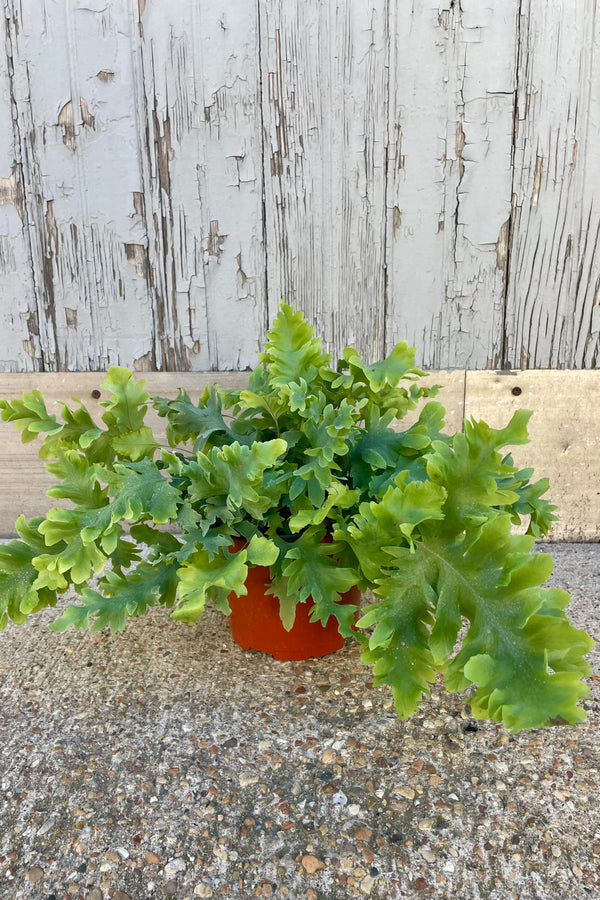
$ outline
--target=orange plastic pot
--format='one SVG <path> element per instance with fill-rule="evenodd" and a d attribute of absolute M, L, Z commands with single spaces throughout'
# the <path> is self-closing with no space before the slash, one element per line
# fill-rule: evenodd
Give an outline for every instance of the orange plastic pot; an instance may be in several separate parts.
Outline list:
<path fill-rule="evenodd" d="M 325 656 L 342 648 L 345 639 L 340 635 L 336 618 L 331 615 L 325 626 L 318 622 L 310 622 L 309 617 L 314 604 L 310 596 L 305 602 L 297 604 L 295 620 L 290 631 L 286 631 L 280 619 L 279 599 L 264 592 L 270 583 L 270 572 L 268 567 L 249 567 L 246 583 L 248 594 L 241 597 L 231 594 L 228 599 L 231 611 L 229 618 L 232 636 L 236 643 L 245 650 L 253 649 L 271 654 L 277 660 L 299 660 Z M 343 594 L 341 602 L 359 605 L 360 593 L 356 586 Z"/>

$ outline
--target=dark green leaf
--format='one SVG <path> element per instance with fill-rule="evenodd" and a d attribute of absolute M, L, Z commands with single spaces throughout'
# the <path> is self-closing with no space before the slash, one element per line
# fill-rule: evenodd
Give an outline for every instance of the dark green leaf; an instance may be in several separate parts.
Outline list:
<path fill-rule="evenodd" d="M 107 482 L 110 495 L 113 499 L 110 507 L 112 523 L 122 520 L 133 522 L 143 519 L 151 519 L 154 523 L 163 524 L 175 519 L 177 515 L 178 504 L 181 500 L 181 494 L 148 458 L 135 463 L 116 463 L 113 472 L 105 472 L 102 479 Z"/>
<path fill-rule="evenodd" d="M 193 403 L 185 390 L 179 389 L 178 397 L 174 400 L 168 400 L 161 398 L 153 398 L 154 406 L 158 409 L 159 414 L 168 418 L 167 434 L 171 447 L 183 442 L 193 441 L 195 451 L 202 451 L 209 442 L 216 438 L 219 444 L 237 442 L 241 444 L 252 444 L 253 437 L 233 432 L 226 422 L 221 412 L 222 404 L 220 393 L 216 387 L 207 388 L 199 400 L 197 405 Z"/>
<path fill-rule="evenodd" d="M 340 632 L 345 638 L 352 634 L 353 616 L 357 608 L 354 604 L 340 603 L 341 595 L 349 591 L 360 579 L 352 569 L 338 565 L 335 556 L 338 546 L 315 541 L 315 529 L 309 529 L 288 547 L 282 562 L 282 573 L 287 579 L 287 593 L 291 595 L 297 594 L 299 603 L 311 596 L 314 602 L 311 621 L 320 621 L 324 626 L 332 614 L 337 619 Z"/>
<path fill-rule="evenodd" d="M 38 550 L 43 544 L 36 527 L 41 519 L 31 520 L 27 525 L 21 516 L 18 522 L 19 530 L 24 540 L 12 540 L 6 544 L 0 546 L 0 630 L 5 628 L 9 618 L 16 624 L 21 624 L 26 621 L 28 615 L 46 606 L 54 606 L 57 600 L 56 592 L 45 588 L 38 588 L 35 585 L 39 574 L 32 562 Z M 31 544 L 26 540 L 31 537 Z"/>

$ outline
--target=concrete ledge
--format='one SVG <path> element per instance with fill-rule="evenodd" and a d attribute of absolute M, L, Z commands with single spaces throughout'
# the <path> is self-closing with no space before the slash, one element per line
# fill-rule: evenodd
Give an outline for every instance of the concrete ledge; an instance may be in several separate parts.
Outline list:
<path fill-rule="evenodd" d="M 388 689 L 373 687 L 371 670 L 360 664 L 358 645 L 349 643 L 337 654 L 318 660 L 282 664 L 260 653 L 243 651 L 232 642 L 226 619 L 211 610 L 192 628 L 172 622 L 160 607 L 141 619 L 131 620 L 124 634 L 70 632 L 61 636 L 44 628 L 59 610 L 45 610 L 23 627 L 9 626 L 0 638 L 0 896 L 9 900 L 74 897 L 83 900 L 139 900 L 273 897 L 291 900 L 437 898 L 443 900 L 581 900 L 600 896 L 600 683 L 598 650 L 593 651 L 586 724 L 509 734 L 501 726 L 473 721 L 461 699 L 437 683 L 412 720 L 398 722 Z M 557 544 L 552 584 L 572 590 L 571 620 L 598 639 L 600 545 Z"/>

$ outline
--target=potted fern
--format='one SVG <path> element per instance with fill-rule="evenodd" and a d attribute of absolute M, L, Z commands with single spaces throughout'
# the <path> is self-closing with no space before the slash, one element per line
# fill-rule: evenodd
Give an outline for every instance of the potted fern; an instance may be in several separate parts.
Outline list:
<path fill-rule="evenodd" d="M 35 390 L 16 402 L 0 401 L 1 416 L 21 430 L 23 442 L 45 434 L 39 454 L 58 481 L 48 495 L 71 501 L 71 508 L 54 508 L 45 516 L 15 523 L 20 538 L 0 548 L 0 626 L 22 622 L 73 588 L 80 596 L 49 627 L 123 630 L 126 620 L 159 603 L 171 610 L 172 619 L 192 625 L 210 602 L 227 615 L 236 607 L 258 619 L 258 607 L 246 591 L 257 576 L 279 617 L 280 633 L 289 633 L 300 615 L 322 634 L 324 625 L 334 636 L 332 650 L 348 636 L 362 642 L 362 662 L 373 666 L 376 683 L 390 684 L 400 718 L 412 714 L 439 670 L 449 690 L 473 689 L 468 699 L 474 716 L 500 721 L 515 731 L 562 721 L 573 724 L 586 717 L 577 702 L 589 692 L 581 680 L 590 670 L 584 658 L 594 642 L 564 615 L 570 597 L 565 591 L 541 587 L 553 568 L 550 554 L 532 554 L 535 538 L 549 531 L 555 509 L 543 498 L 548 480 L 532 482 L 532 469 L 518 470 L 502 448 L 527 442 L 528 411 L 518 410 L 503 430 L 472 420 L 453 436 L 442 433 L 444 408 L 429 398 L 415 423 L 401 431 L 391 426 L 435 390 L 420 386 L 413 348 L 402 342 L 384 360 L 369 366 L 349 347 L 335 367 L 300 312 L 282 304 L 256 368 L 242 391 L 207 387 L 197 404 L 181 389 L 176 399 L 153 398 L 154 406 L 167 421 L 168 447 L 161 447 L 144 420 L 150 396 L 127 368 L 112 367 L 105 377 L 102 424 L 95 422 L 83 404 L 62 408 L 61 421 L 47 411 L 42 395 Z M 358 619 L 358 592 L 370 590 L 374 598 Z M 528 519 L 528 535 L 513 534 L 513 526 Z M 317 637 L 305 655 L 320 655 Z"/>

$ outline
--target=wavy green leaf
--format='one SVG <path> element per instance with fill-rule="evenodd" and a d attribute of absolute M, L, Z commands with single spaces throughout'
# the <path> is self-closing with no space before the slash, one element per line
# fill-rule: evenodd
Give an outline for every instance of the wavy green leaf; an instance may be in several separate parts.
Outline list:
<path fill-rule="evenodd" d="M 61 430 L 62 426 L 57 421 L 55 416 L 48 413 L 43 396 L 37 389 L 23 395 L 23 399 L 10 402 L 4 399 L 0 400 L 0 415 L 3 421 L 12 422 L 16 428 L 22 432 L 21 439 L 23 443 L 31 442 L 37 438 L 42 431 L 52 434 Z"/>
<path fill-rule="evenodd" d="M 508 480 L 512 479 L 517 469 L 506 462 L 498 451 L 508 444 L 521 444 L 527 442 L 527 423 L 532 413 L 526 410 L 517 410 L 507 426 L 501 430 L 493 429 L 486 422 L 465 421 L 465 432 L 455 434 L 451 442 L 433 441 L 432 451 L 427 454 L 427 472 L 432 481 L 443 486 L 447 492 L 445 511 L 446 520 L 455 524 L 456 530 L 470 529 L 486 521 L 493 511 L 512 506 L 519 501 L 518 492 L 506 486 Z"/>
<path fill-rule="evenodd" d="M 240 596 L 248 594 L 245 584 L 248 569 L 246 564 L 247 554 L 245 549 L 233 554 L 227 553 L 211 558 L 206 550 L 199 550 L 187 559 L 185 563 L 177 572 L 179 583 L 177 590 L 177 605 L 171 617 L 187 624 L 192 624 L 199 619 L 204 611 L 207 600 L 215 601 L 220 609 L 230 612 L 227 600 L 228 596 L 233 592 Z"/>
<path fill-rule="evenodd" d="M 180 491 L 172 485 L 151 460 L 146 458 L 137 462 L 115 464 L 113 472 L 104 472 L 101 477 L 107 484 L 110 495 L 113 499 L 110 505 L 111 517 L 111 525 L 120 520 L 134 522 L 143 519 L 150 519 L 157 524 L 164 524 L 176 518 L 181 496 Z"/>
<path fill-rule="evenodd" d="M 61 415 L 63 422 L 61 429 L 48 435 L 44 440 L 39 452 L 40 458 L 49 459 L 60 456 L 61 452 L 66 449 L 82 449 L 86 451 L 86 457 L 90 463 L 97 462 L 110 463 L 115 454 L 110 444 L 110 437 L 104 429 L 98 428 L 90 413 L 82 401 L 72 398 L 79 406 L 71 410 L 66 404 L 62 404 Z"/>
<path fill-rule="evenodd" d="M 433 621 L 433 606 L 434 594 L 426 578 L 426 573 L 415 560 L 411 567 L 410 580 L 406 579 L 404 572 L 388 577 L 376 593 L 382 600 L 365 608 L 364 615 L 357 621 L 357 628 L 367 628 L 376 623 L 376 628 L 361 652 L 361 658 L 364 663 L 373 666 L 374 683 L 390 685 L 395 706 L 400 718 L 406 718 L 415 711 L 424 694 L 430 693 L 429 683 L 435 680 L 434 658 L 429 645 L 429 630 Z"/>
<path fill-rule="evenodd" d="M 281 572 L 287 579 L 287 594 L 297 595 L 297 602 L 302 602 L 311 596 L 314 602 L 311 618 L 313 622 L 320 621 L 324 626 L 332 614 L 337 620 L 340 633 L 346 638 L 353 633 L 354 613 L 357 609 L 357 605 L 340 602 L 341 596 L 360 581 L 355 571 L 338 563 L 336 555 L 340 549 L 339 545 L 322 543 L 315 541 L 315 529 L 309 529 L 288 547 L 282 560 Z"/>
<path fill-rule="evenodd" d="M 343 355 L 350 368 L 354 381 L 360 380 L 365 382 L 373 392 L 377 392 L 387 386 L 396 387 L 399 381 L 408 375 L 424 375 L 423 371 L 415 367 L 416 348 L 409 346 L 405 340 L 395 345 L 391 354 L 385 359 L 369 365 L 364 363 L 355 349 L 347 347 Z"/>
<path fill-rule="evenodd" d="M 323 353 L 321 338 L 314 338 L 314 328 L 307 323 L 300 312 L 285 304 L 281 304 L 280 310 L 268 334 L 264 351 L 259 354 L 259 360 L 264 363 L 274 384 L 283 384 L 300 383 L 300 378 L 309 384 L 315 379 L 321 366 L 327 366 L 331 357 Z"/>
<path fill-rule="evenodd" d="M 402 473 L 388 489 L 380 502 L 371 501 L 360 504 L 358 513 L 347 526 L 345 531 L 335 530 L 334 537 L 348 542 L 357 558 L 363 575 L 374 583 L 392 564 L 390 548 L 404 545 L 414 550 L 413 533 L 418 525 L 431 520 L 438 521 L 444 518 L 443 508 L 446 500 L 446 492 L 444 488 L 430 482 L 407 482 L 406 473 Z"/>
<path fill-rule="evenodd" d="M 230 513 L 241 507 L 250 517 L 260 519 L 282 493 L 282 489 L 274 485 L 269 489 L 265 484 L 263 478 L 265 471 L 274 465 L 279 457 L 287 450 L 285 441 L 277 439 L 265 442 L 254 442 L 250 448 L 236 443 L 213 449 L 207 453 L 197 453 L 196 459 L 187 461 L 177 460 L 167 454 L 162 457 L 169 463 L 169 471 L 189 479 L 188 496 L 191 504 L 205 504 L 208 512 L 211 506 L 218 511 L 218 515 L 233 521 L 232 516 L 225 516 L 228 509 Z"/>
<path fill-rule="evenodd" d="M 265 567 L 273 565 L 277 561 L 280 552 L 278 547 L 273 541 L 256 534 L 251 538 L 246 550 L 248 562 L 255 566 L 261 566 Z"/>
<path fill-rule="evenodd" d="M 265 590 L 265 594 L 275 596 L 279 602 L 279 611 L 282 624 L 285 630 L 289 632 L 292 628 L 294 624 L 296 615 L 296 607 L 299 600 L 299 590 L 290 590 L 289 579 L 285 577 L 280 577 L 272 580 Z"/>
<path fill-rule="evenodd" d="M 63 632 L 70 627 L 81 628 L 88 628 L 92 631 L 98 631 L 109 626 L 112 633 L 125 629 L 127 618 L 143 615 L 148 608 L 160 603 L 170 608 L 174 605 L 177 585 L 177 562 L 157 565 L 147 562 L 143 562 L 125 576 L 109 570 L 100 582 L 98 591 L 86 588 L 82 592 L 81 604 L 68 606 L 61 616 L 48 626 L 52 631 Z"/>
<path fill-rule="evenodd" d="M 328 487 L 326 498 L 319 507 L 315 508 L 308 499 L 308 508 L 299 510 L 289 518 L 289 526 L 292 534 L 312 524 L 317 525 L 322 523 L 328 518 L 334 518 L 333 509 L 342 510 L 353 506 L 359 497 L 359 491 L 349 489 L 346 485 L 334 480 Z"/>
<path fill-rule="evenodd" d="M 142 426 L 140 429 L 123 434 L 118 437 L 113 438 L 112 445 L 118 456 L 133 461 L 138 461 L 146 457 L 152 458 L 159 445 L 155 439 L 152 430 L 149 426 Z"/>
<path fill-rule="evenodd" d="M 388 550 L 394 558 L 394 570 L 390 578 L 381 579 L 375 594 L 383 598 L 359 624 L 363 627 L 377 621 L 389 628 L 390 638 L 366 650 L 365 660 L 376 667 L 377 683 L 390 683 L 400 715 L 409 714 L 418 700 L 418 691 L 426 692 L 425 681 L 432 681 L 432 670 L 446 671 L 446 688 L 460 691 L 474 683 L 478 684 L 470 702 L 474 716 L 499 721 L 514 731 L 547 725 L 559 717 L 572 724 L 583 720 L 584 714 L 576 702 L 589 691 L 580 678 L 591 670 L 583 657 L 594 645 L 590 638 L 569 623 L 563 611 L 569 597 L 565 592 L 539 587 L 551 571 L 551 559 L 531 553 L 533 537 L 512 535 L 510 515 L 503 512 L 468 536 L 457 537 L 450 531 L 426 522 L 421 540 L 415 543 L 414 552 L 398 547 Z M 408 684 L 401 670 L 408 659 L 403 655 L 402 640 L 409 647 L 418 647 L 418 660 L 412 660 L 419 674 L 417 686 Z M 452 659 L 447 659 L 457 640 L 462 616 L 471 624 L 459 650 Z M 406 624 L 407 607 L 413 610 L 412 631 Z"/>
<path fill-rule="evenodd" d="M 68 499 L 75 504 L 84 508 L 93 508 L 105 505 L 108 501 L 108 492 L 98 484 L 98 472 L 95 465 L 90 462 L 84 454 L 72 449 L 60 449 L 55 461 L 46 464 L 46 470 L 60 480 L 60 484 L 50 487 L 46 492 L 49 497 Z"/>
<path fill-rule="evenodd" d="M 111 433 L 119 435 L 139 431 L 143 426 L 149 395 L 145 390 L 145 380 L 136 381 L 131 370 L 118 366 L 111 366 L 106 374 L 102 389 L 109 392 L 111 396 L 108 400 L 100 401 L 100 405 L 106 410 L 101 417 Z"/>
<path fill-rule="evenodd" d="M 208 443 L 232 443 L 236 441 L 241 444 L 251 445 L 254 436 L 233 430 L 223 417 L 222 410 L 222 392 L 214 386 L 207 386 L 197 404 L 194 404 L 186 391 L 180 388 L 177 398 L 173 400 L 157 397 L 153 397 L 153 404 L 161 416 L 168 418 L 167 435 L 170 446 L 174 447 L 192 440 L 194 452 L 203 451 Z"/>
<path fill-rule="evenodd" d="M 43 540 L 36 528 L 43 519 L 37 518 L 27 522 L 22 515 L 17 521 L 17 529 L 21 536 L 22 540 L 12 540 L 6 544 L 0 546 L 0 630 L 5 629 L 9 618 L 16 624 L 21 624 L 26 621 L 28 615 L 48 606 L 54 606 L 57 601 L 56 592 L 46 588 L 36 589 L 35 584 L 38 574 L 32 562 L 39 549 L 43 547 Z"/>

